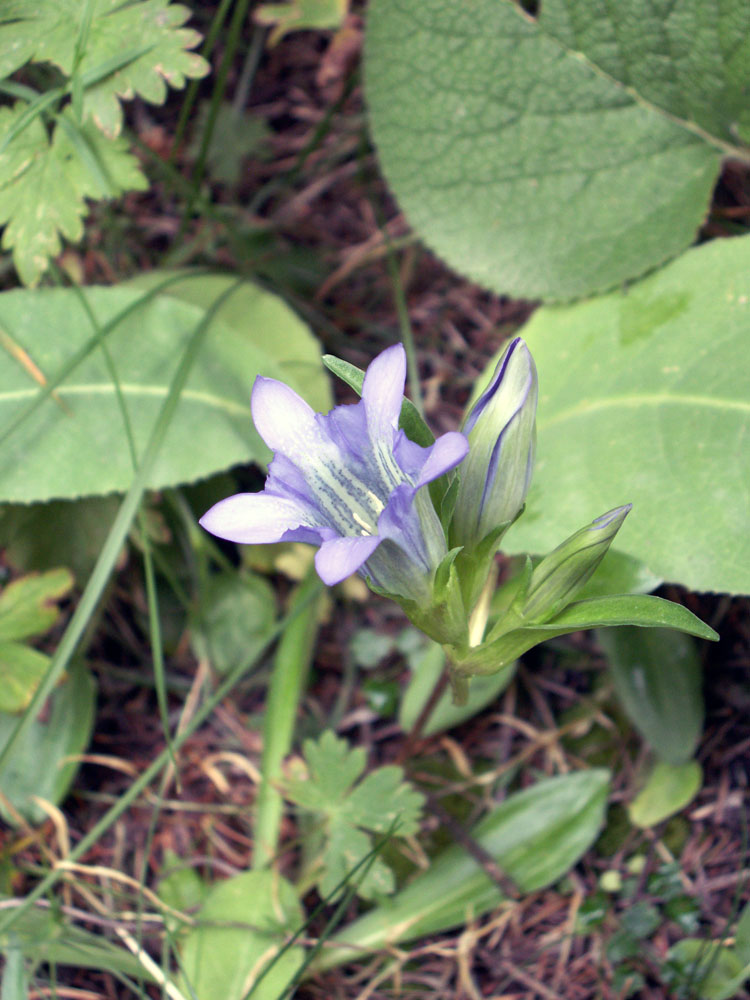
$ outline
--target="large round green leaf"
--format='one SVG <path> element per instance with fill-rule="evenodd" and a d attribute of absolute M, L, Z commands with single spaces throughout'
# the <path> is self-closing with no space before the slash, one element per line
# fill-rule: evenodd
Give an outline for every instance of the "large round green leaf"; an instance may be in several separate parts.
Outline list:
<path fill-rule="evenodd" d="M 25 503 L 127 490 L 132 479 L 133 467 L 123 415 L 111 369 L 115 370 L 138 456 L 142 453 L 191 335 L 216 300 L 236 282 L 225 276 L 188 277 L 150 298 L 138 285 L 107 288 L 20 290 L 0 294 L 0 327 L 13 354 L 0 365 L 0 501 Z M 270 454 L 252 426 L 250 391 L 258 373 L 286 381 L 318 409 L 328 409 L 331 393 L 321 364 L 318 345 L 305 325 L 281 300 L 249 283 L 239 284 L 214 316 L 148 484 L 152 489 L 192 481 L 238 463 L 267 460 Z M 49 397 L 30 413 L 25 413 L 40 391 L 25 355 L 49 383 L 88 344 L 92 348 Z M 166 280 L 163 273 L 139 282 L 146 287 Z M 106 350 L 96 344 L 95 316 Z"/>
<path fill-rule="evenodd" d="M 374 139 L 386 177 L 417 234 L 454 268 L 498 292 L 526 297 L 565 300 L 608 289 L 661 263 L 690 245 L 704 216 L 722 155 L 750 134 L 747 94 L 750 83 L 750 7 L 745 0 L 726 0 L 719 10 L 701 0 L 616 0 L 542 0 L 538 19 L 531 18 L 510 0 L 474 0 L 470 2 L 375 0 L 370 4 L 365 56 L 366 91 Z"/>
<path fill-rule="evenodd" d="M 704 244 L 628 290 L 576 305 L 538 310 L 523 331 L 539 370 L 538 446 L 536 467 L 525 513 L 510 530 L 504 547 L 511 552 L 545 553 L 590 519 L 622 503 L 633 502 L 633 509 L 616 539 L 617 548 L 644 563 L 659 578 L 682 583 L 693 589 L 750 593 L 750 237 Z"/>

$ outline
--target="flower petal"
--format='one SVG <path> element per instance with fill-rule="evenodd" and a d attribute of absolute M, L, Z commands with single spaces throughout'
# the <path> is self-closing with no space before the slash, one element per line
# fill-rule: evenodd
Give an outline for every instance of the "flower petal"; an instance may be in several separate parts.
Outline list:
<path fill-rule="evenodd" d="M 376 536 L 361 536 L 359 537 L 340 537 L 323 542 L 315 557 L 315 564 L 318 574 L 323 582 L 330 586 L 340 582 L 358 570 L 375 550 L 382 540 Z"/>
<path fill-rule="evenodd" d="M 333 446 L 320 423 L 316 419 L 315 411 L 291 388 L 276 380 L 258 376 L 254 384 L 251 399 L 251 408 L 256 428 L 268 447 L 304 468 L 311 461 L 328 453 Z"/>
<path fill-rule="evenodd" d="M 432 481 L 460 464 L 469 452 L 469 443 L 466 437 L 458 432 L 448 432 L 436 440 L 421 470 L 416 486 L 418 488 Z"/>
<path fill-rule="evenodd" d="M 412 481 L 416 481 L 427 460 L 432 446 L 426 447 L 421 446 L 410 440 L 403 431 L 399 429 L 393 449 L 393 453 L 399 467 Z"/>
<path fill-rule="evenodd" d="M 365 461 L 370 449 L 370 441 L 368 432 L 367 417 L 364 403 L 361 401 L 355 404 L 346 404 L 335 407 L 327 414 L 318 414 L 317 419 L 323 426 L 325 432 L 338 446 L 343 453 L 353 455 L 357 460 Z"/>
<path fill-rule="evenodd" d="M 406 356 L 402 344 L 397 344 L 385 350 L 373 360 L 367 369 L 363 383 L 362 396 L 367 415 L 367 422 L 373 442 L 384 438 L 390 445 L 398 427 L 406 376 Z"/>
<path fill-rule="evenodd" d="M 307 536 L 316 527 L 311 521 L 309 509 L 295 500 L 263 493 L 246 493 L 231 496 L 214 505 L 200 520 L 201 526 L 218 537 L 241 543 L 271 543 L 286 540 L 312 540 L 308 538 L 293 539 L 288 537 L 289 532 L 303 529 Z"/>

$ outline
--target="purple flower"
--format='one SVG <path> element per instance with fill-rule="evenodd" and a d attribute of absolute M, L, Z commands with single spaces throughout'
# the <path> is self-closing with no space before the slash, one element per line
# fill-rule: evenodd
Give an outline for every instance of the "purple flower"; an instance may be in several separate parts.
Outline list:
<path fill-rule="evenodd" d="M 336 407 L 327 414 L 318 414 L 287 385 L 259 375 L 253 387 L 251 406 L 256 429 L 274 454 L 263 493 L 233 495 L 212 507 L 199 523 L 218 537 L 242 543 L 305 542 L 320 546 L 315 558 L 316 571 L 325 583 L 333 586 L 357 570 L 382 591 L 416 601 L 429 601 L 434 572 L 447 551 L 444 533 L 425 485 L 461 463 L 468 451 L 467 439 L 460 433 L 448 432 L 427 449 L 414 444 L 398 428 L 406 371 L 405 352 L 400 344 L 383 351 L 367 368 L 360 402 Z"/>

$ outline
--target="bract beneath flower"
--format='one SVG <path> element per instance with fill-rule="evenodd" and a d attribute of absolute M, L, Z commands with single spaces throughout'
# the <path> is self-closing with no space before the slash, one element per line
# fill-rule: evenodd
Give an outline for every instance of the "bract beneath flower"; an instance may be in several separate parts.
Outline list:
<path fill-rule="evenodd" d="M 315 561 L 320 578 L 331 586 L 358 570 L 382 590 L 413 600 L 428 600 L 434 572 L 447 550 L 443 529 L 424 486 L 459 464 L 468 453 L 468 442 L 461 433 L 448 432 L 428 448 L 417 446 L 398 429 L 406 372 L 404 347 L 397 345 L 384 351 L 368 366 L 359 403 L 337 407 L 327 414 L 318 414 L 289 387 L 278 381 L 258 376 L 253 389 L 251 405 L 256 428 L 274 454 L 263 493 L 234 495 L 214 505 L 200 521 L 202 526 L 219 537 L 242 543 L 300 541 L 320 545 Z"/>

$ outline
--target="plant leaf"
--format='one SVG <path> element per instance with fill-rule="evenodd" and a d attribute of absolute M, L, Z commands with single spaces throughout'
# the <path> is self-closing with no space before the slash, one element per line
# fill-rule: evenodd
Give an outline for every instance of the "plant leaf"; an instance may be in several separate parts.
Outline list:
<path fill-rule="evenodd" d="M 718 640 L 718 634 L 682 605 L 650 595 L 614 595 L 574 602 L 549 622 L 524 631 L 548 629 L 556 633 L 559 629 L 574 630 L 596 627 L 630 625 L 646 628 L 662 627 L 676 630 L 708 640 Z"/>
<path fill-rule="evenodd" d="M 82 220 L 87 213 L 85 198 L 111 198 L 128 189 L 146 189 L 147 182 L 124 140 L 106 140 L 92 124 L 77 126 L 67 108 L 49 139 L 40 118 L 36 118 L 12 141 L 0 156 L 0 225 L 6 224 L 2 246 L 13 250 L 14 263 L 22 282 L 34 286 L 47 268 L 48 260 L 61 250 L 61 236 L 75 243 L 83 233 Z M 0 109 L 0 145 L 17 124 L 25 110 L 20 101 L 11 107 Z"/>
<path fill-rule="evenodd" d="M 523 892 L 533 891 L 559 879 L 589 847 L 601 828 L 609 783 L 609 771 L 594 769 L 545 780 L 510 796 L 470 831 L 473 836 Z M 482 916 L 503 901 L 503 892 L 462 848 L 454 845 L 435 858 L 428 869 L 397 894 L 345 928 L 336 938 L 341 947 L 324 952 L 314 967 L 330 968 L 350 960 L 357 953 L 373 951 L 430 934 L 440 933 Z"/>
<path fill-rule="evenodd" d="M 702 689 L 702 670 L 694 640 L 673 630 L 626 628 L 608 629 L 597 634 L 597 640 L 607 655 L 610 674 L 617 694 L 630 720 L 647 742 L 661 758 L 674 765 L 685 763 L 692 757 L 702 732 L 704 712 Z"/>
<path fill-rule="evenodd" d="M 199 924 L 186 936 L 181 949 L 181 989 L 186 997 L 194 996 L 206 1000 L 242 1000 L 252 992 L 252 1000 L 279 1000 L 302 963 L 305 951 L 297 945 L 277 955 L 290 935 L 297 931 L 304 918 L 294 888 L 275 872 L 263 870 L 245 872 L 215 884 L 209 892 L 197 918 Z"/>
<path fill-rule="evenodd" d="M 49 657 L 39 651 L 19 642 L 0 641 L 0 713 L 8 713 L 17 714 L 23 711 L 29 703 L 38 685 L 45 674 L 49 665 Z"/>
<path fill-rule="evenodd" d="M 134 978 L 151 982 L 155 981 L 149 969 L 138 960 L 136 956 L 110 942 L 104 937 L 67 923 L 56 913 L 36 908 L 25 912 L 15 919 L 9 932 L 0 934 L 0 949 L 7 949 L 7 953 L 24 955 L 34 962 L 72 966 L 78 969 L 88 968 L 115 973 L 124 973 Z M 0 902 L 8 902 L 7 898 L 0 895 Z"/>
<path fill-rule="evenodd" d="M 293 0 L 283 3 L 261 3 L 254 10 L 254 20 L 259 24 L 273 27 L 269 40 L 269 45 L 274 45 L 289 32 L 301 30 L 327 30 L 339 28 L 345 18 L 348 6 L 348 0 Z"/>
<path fill-rule="evenodd" d="M 206 152 L 206 163 L 209 173 L 215 180 L 228 185 L 239 184 L 244 159 L 252 155 L 257 160 L 267 159 L 269 155 L 269 139 L 272 133 L 265 118 L 259 115 L 239 111 L 228 101 L 219 104 Z M 210 100 L 205 100 L 200 103 L 195 119 L 192 138 L 187 154 L 194 160 L 198 159 L 210 117 L 212 104 Z"/>
<path fill-rule="evenodd" d="M 91 117 L 102 131 L 111 138 L 118 135 L 122 126 L 120 99 L 129 99 L 136 95 L 152 103 L 163 103 L 166 96 L 166 84 L 182 88 L 186 77 L 202 77 L 210 68 L 202 57 L 190 51 L 200 40 L 198 32 L 181 27 L 191 14 L 189 8 L 163 0 L 149 0 L 124 4 L 118 0 L 96 0 L 87 36 L 87 44 L 76 70 L 86 83 L 83 96 L 84 118 Z M 29 60 L 54 63 L 69 77 L 73 72 L 83 7 L 77 0 L 38 0 L 33 4 L 18 2 L 4 3 L 0 18 L 4 44 L 0 64 L 0 77 L 8 76 Z"/>
<path fill-rule="evenodd" d="M 656 576 L 694 589 L 750 593 L 750 489 L 745 458 L 750 428 L 747 370 L 750 360 L 750 236 L 704 244 L 628 290 L 574 306 L 539 309 L 523 332 L 540 372 L 537 464 L 524 515 L 510 529 L 503 545 L 510 552 L 547 552 L 589 515 L 629 501 L 634 508 L 617 539 L 617 549 L 643 562 Z"/>
<path fill-rule="evenodd" d="M 11 331 L 52 383 L 56 373 L 80 352 L 92 348 L 76 369 L 19 426 L 11 427 L 40 393 L 36 385 L 20 365 L 0 364 L 0 427 L 6 429 L 0 450 L 0 500 L 24 503 L 127 490 L 133 475 L 123 420 L 110 374 L 86 313 L 74 289 L 47 289 L 36 292 L 21 290 L 0 294 L 0 326 Z M 252 384 L 258 372 L 284 380 L 316 406 L 329 392 L 312 336 L 302 322 L 279 299 L 248 283 L 236 290 L 238 314 L 222 310 L 212 323 L 147 486 L 154 489 L 200 478 L 239 463 L 266 461 L 270 454 L 253 427 L 249 401 Z M 84 293 L 102 328 L 122 317 L 107 335 L 107 344 L 130 416 L 137 452 L 144 447 L 188 339 L 207 311 L 166 294 L 149 299 L 135 287 L 85 288 Z M 217 276 L 216 282 L 192 289 L 190 277 L 178 283 L 186 296 L 221 293 L 233 280 Z"/>
<path fill-rule="evenodd" d="M 423 797 L 403 781 L 403 770 L 396 766 L 385 766 L 372 771 L 355 785 L 366 768 L 366 754 L 361 748 L 350 749 L 345 740 L 339 738 L 330 730 L 326 730 L 317 741 L 305 740 L 304 751 L 307 767 L 299 767 L 281 782 L 282 792 L 287 799 L 314 816 L 322 834 L 322 850 L 317 860 L 317 880 L 322 895 L 329 896 L 342 884 L 346 877 L 372 850 L 372 837 L 362 831 L 407 835 L 417 831 Z M 391 891 L 394 883 L 392 874 L 381 858 L 376 858 L 357 886 L 357 892 L 364 898 Z"/>
<path fill-rule="evenodd" d="M 11 582 L 0 593 L 0 641 L 24 639 L 46 632 L 57 620 L 59 612 L 55 602 L 69 592 L 74 582 L 71 574 L 67 569 L 61 568 L 42 574 L 29 574 Z"/>
<path fill-rule="evenodd" d="M 0 545 L 9 564 L 18 569 L 44 571 L 60 565 L 69 566 L 78 580 L 85 580 L 90 574 L 105 542 L 119 505 L 118 497 L 107 496 L 27 505 L 4 505 L 0 507 Z"/>
<path fill-rule="evenodd" d="M 206 656 L 219 674 L 226 674 L 244 658 L 248 659 L 265 646 L 274 630 L 276 604 L 273 590 L 265 579 L 249 572 L 235 572 L 212 576 L 203 588 L 200 610 L 193 615 L 191 625 L 191 643 L 198 657 Z"/>
<path fill-rule="evenodd" d="M 64 759 L 83 751 L 88 743 L 94 718 L 95 685 L 91 674 L 81 661 L 73 664 L 65 679 L 51 697 L 49 713 L 34 720 L 21 738 L 8 762 L 0 770 L 0 788 L 13 807 L 32 823 L 42 823 L 48 816 L 33 800 L 33 795 L 55 804 L 59 803 L 66 793 L 78 769 L 78 764 Z M 4 746 L 14 731 L 18 720 L 15 716 L 0 712 L 0 750 Z M 16 821 L 0 800 L 0 816 L 14 826 Z"/>
<path fill-rule="evenodd" d="M 747 967 L 743 968 L 742 963 L 733 949 L 724 946 L 719 943 L 699 938 L 685 938 L 671 947 L 668 953 L 668 961 L 679 968 L 685 980 L 689 983 L 694 995 L 699 996 L 703 1000 L 734 1000 L 750 972 Z"/>
<path fill-rule="evenodd" d="M 365 83 L 373 134 L 384 172 L 410 222 L 426 244 L 460 272 L 498 292 L 528 298 L 570 299 L 601 291 L 643 274 L 688 247 L 705 215 L 723 152 L 737 144 L 750 125 L 746 94 L 750 79 L 750 16 L 745 0 L 727 0 L 718 15 L 700 0 L 655 5 L 647 1 L 542 0 L 538 19 L 531 18 L 511 0 L 479 0 L 467 5 L 428 0 L 415 6 L 395 0 L 376 0 L 369 6 L 365 58 Z"/>
<path fill-rule="evenodd" d="M 697 762 L 692 760 L 679 764 L 672 764 L 665 761 L 658 761 L 648 777 L 645 785 L 629 806 L 630 819 L 636 825 L 643 828 L 651 827 L 686 807 L 700 790 L 702 782 L 702 769 Z"/>

